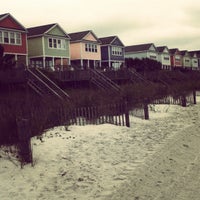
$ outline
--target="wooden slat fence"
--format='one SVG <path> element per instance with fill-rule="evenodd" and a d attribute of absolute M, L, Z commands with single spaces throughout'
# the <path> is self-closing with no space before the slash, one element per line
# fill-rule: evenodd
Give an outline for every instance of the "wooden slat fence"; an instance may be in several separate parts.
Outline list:
<path fill-rule="evenodd" d="M 121 126 L 127 126 L 127 120 L 130 120 L 128 119 L 127 118 L 128 112 L 126 108 L 126 103 L 121 103 L 117 104 L 96 106 L 86 107 L 75 108 L 71 110 L 67 113 L 68 121 L 67 123 L 70 125 L 75 125 L 100 124 L 108 123 Z"/>
<path fill-rule="evenodd" d="M 180 97 L 176 98 L 175 98 L 171 96 L 166 96 L 166 97 L 159 99 L 153 100 L 152 104 L 170 104 L 177 105 L 181 105 L 181 98 Z"/>
<path fill-rule="evenodd" d="M 184 103 L 189 104 L 195 104 L 194 99 L 194 93 L 189 93 L 188 95 L 184 96 L 179 96 L 175 98 L 176 97 L 168 96 L 164 97 L 164 98 L 153 100 L 152 104 L 168 104 L 179 105 L 183 105 L 184 102 L 182 101 L 187 101 Z"/>

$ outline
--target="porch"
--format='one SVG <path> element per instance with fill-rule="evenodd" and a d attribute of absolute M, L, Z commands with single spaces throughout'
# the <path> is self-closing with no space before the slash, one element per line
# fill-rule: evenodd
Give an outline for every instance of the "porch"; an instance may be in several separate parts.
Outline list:
<path fill-rule="evenodd" d="M 64 70 L 61 68 L 64 66 L 69 66 L 70 64 L 70 59 L 65 57 L 35 57 L 33 58 L 29 58 L 29 65 L 32 67 L 37 67 L 50 70 L 54 71 L 57 70 L 55 71 L 60 71 Z"/>
<path fill-rule="evenodd" d="M 17 63 L 14 65 L 17 67 L 26 66 L 28 62 L 28 58 L 27 55 L 15 54 L 11 54 L 5 53 L 4 55 L 4 59 L 7 60 L 8 60 L 13 63 Z"/>
<path fill-rule="evenodd" d="M 81 59 L 76 59 L 78 60 L 71 60 L 71 63 L 73 66 L 77 66 L 77 68 L 86 69 L 91 68 L 93 69 L 102 67 L 101 66 L 101 61 L 99 60 Z"/>

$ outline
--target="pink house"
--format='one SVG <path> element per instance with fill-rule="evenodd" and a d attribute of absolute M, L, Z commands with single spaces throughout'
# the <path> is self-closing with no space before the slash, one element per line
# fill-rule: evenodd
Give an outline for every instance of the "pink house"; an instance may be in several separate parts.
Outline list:
<path fill-rule="evenodd" d="M 68 34 L 71 39 L 70 44 L 71 64 L 78 67 L 83 68 L 95 68 L 100 67 L 101 63 L 101 55 L 100 42 L 99 40 L 94 33 L 90 30 L 86 31 L 73 33 Z"/>

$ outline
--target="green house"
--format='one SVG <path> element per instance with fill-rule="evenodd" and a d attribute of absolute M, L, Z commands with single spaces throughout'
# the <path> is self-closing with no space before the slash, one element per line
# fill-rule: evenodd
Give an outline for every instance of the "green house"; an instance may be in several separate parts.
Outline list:
<path fill-rule="evenodd" d="M 38 67 L 50 69 L 62 69 L 63 66 L 69 66 L 70 64 L 70 38 L 66 32 L 56 23 L 52 24 L 28 28 L 28 51 L 29 65 L 33 67 Z"/>

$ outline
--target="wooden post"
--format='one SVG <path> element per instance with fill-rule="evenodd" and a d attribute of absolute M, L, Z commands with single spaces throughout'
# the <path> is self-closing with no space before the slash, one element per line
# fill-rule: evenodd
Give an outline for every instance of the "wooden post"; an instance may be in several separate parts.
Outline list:
<path fill-rule="evenodd" d="M 124 111 L 125 119 L 125 123 L 126 127 L 130 127 L 130 121 L 129 114 L 128 105 L 126 101 L 124 104 Z M 122 116 L 123 116 L 123 115 L 122 114 Z"/>
<path fill-rule="evenodd" d="M 193 90 L 193 96 L 194 104 L 196 104 L 196 92 L 197 91 Z"/>
<path fill-rule="evenodd" d="M 22 166 L 27 163 L 32 163 L 32 153 L 30 140 L 31 136 L 30 129 L 30 124 L 28 119 L 20 118 L 21 119 L 17 119 L 18 136 L 19 138 L 19 149 L 21 161 L 21 166 Z"/>
<path fill-rule="evenodd" d="M 149 112 L 148 105 L 148 101 L 146 98 L 144 101 L 144 116 L 145 120 L 149 120 Z"/>
<path fill-rule="evenodd" d="M 181 97 L 181 103 L 182 107 L 186 107 L 187 99 L 186 101 L 186 97 L 187 96 L 183 95 Z"/>

